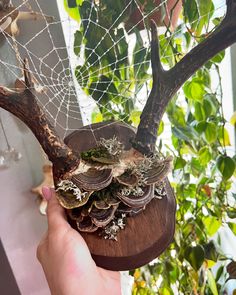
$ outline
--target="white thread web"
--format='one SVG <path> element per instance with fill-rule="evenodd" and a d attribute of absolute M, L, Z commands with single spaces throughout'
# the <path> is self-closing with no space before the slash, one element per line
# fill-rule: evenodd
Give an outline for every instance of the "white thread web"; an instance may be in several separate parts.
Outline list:
<path fill-rule="evenodd" d="M 90 124 L 93 112 L 96 122 L 101 116 L 101 109 L 113 115 L 113 119 L 128 121 L 130 113 L 126 112 L 123 117 L 119 116 L 126 102 L 132 101 L 134 110 L 141 110 L 149 94 L 151 83 L 150 50 L 150 35 L 145 21 L 155 10 L 166 7 L 167 0 L 156 6 L 146 13 L 141 10 L 140 1 L 136 0 L 126 0 L 122 11 L 109 27 L 94 20 L 94 7 L 99 4 L 99 0 L 95 1 L 76 1 L 88 3 L 87 18 L 82 18 L 79 24 L 63 13 L 60 5 L 61 18 L 53 13 L 47 11 L 48 1 L 28 0 L 26 1 L 12 1 L 16 11 L 33 11 L 41 14 L 41 20 L 29 21 L 19 21 L 20 34 L 15 38 L 5 31 L 2 33 L 5 44 L 12 56 L 16 54 L 17 60 L 0 56 L 0 70 L 16 79 L 22 76 L 23 59 L 27 58 L 29 62 L 29 69 L 37 88 L 41 93 L 36 92 L 36 98 L 50 120 L 63 138 L 69 133 L 84 125 Z M 125 25 L 120 19 L 127 14 L 132 5 L 142 17 L 134 24 Z M 162 29 L 169 44 L 173 38 L 179 38 L 183 42 L 180 35 L 187 29 L 180 26 L 171 34 L 169 28 Z M 81 24 L 85 24 L 83 28 L 81 45 L 74 49 L 74 34 Z M 87 40 L 92 38 L 88 34 L 98 34 L 102 36 L 95 46 L 90 47 Z M 217 5 L 216 13 L 221 17 L 225 12 L 225 1 L 216 1 Z M 145 28 L 139 33 L 144 43 L 137 47 L 137 29 L 141 24 Z M 162 50 L 162 58 L 177 57 L 178 53 L 169 55 L 168 51 Z M 0 23 L 8 22 L 12 12 L 0 17 Z M 122 70 L 127 74 L 122 77 L 118 77 L 117 71 L 121 69 L 123 60 L 125 61 Z M 127 47 L 123 58 L 120 53 L 122 44 Z M 106 63 L 103 59 L 112 54 L 112 62 Z M 142 59 L 137 62 L 133 60 L 140 52 Z M 118 30 L 124 30 L 123 34 L 117 39 Z M 143 68 L 146 67 L 146 76 L 142 77 Z M 104 46 L 104 42 L 109 42 L 109 47 Z M 6 85 L 14 90 L 15 85 Z M 52 15 L 54 19 L 49 19 L 46 15 Z M 66 44 L 65 44 L 62 28 L 64 29 Z M 77 55 L 73 52 L 77 50 Z"/>

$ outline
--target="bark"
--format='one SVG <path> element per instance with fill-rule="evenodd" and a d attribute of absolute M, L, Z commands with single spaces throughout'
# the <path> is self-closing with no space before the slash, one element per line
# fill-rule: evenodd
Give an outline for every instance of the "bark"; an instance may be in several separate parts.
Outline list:
<path fill-rule="evenodd" d="M 14 115 L 24 122 L 32 131 L 36 137 L 50 160 L 58 172 L 58 176 L 59 176 L 73 169 L 73 167 L 77 166 L 79 162 L 79 159 L 72 151 L 59 137 L 56 132 L 54 128 L 48 120 L 45 114 L 42 110 L 37 103 L 35 96 L 31 90 L 32 86 L 31 79 L 29 73 L 26 69 L 26 65 L 24 65 L 24 72 L 26 88 L 23 91 L 19 92 L 12 91 L 4 87 L 0 87 L 0 106 Z"/>

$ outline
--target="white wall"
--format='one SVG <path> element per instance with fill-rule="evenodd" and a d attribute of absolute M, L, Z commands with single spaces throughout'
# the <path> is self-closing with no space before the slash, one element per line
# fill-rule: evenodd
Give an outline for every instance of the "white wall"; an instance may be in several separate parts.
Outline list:
<path fill-rule="evenodd" d="M 44 275 L 36 258 L 36 248 L 43 234 L 46 230 L 47 226 L 45 217 L 40 215 L 36 198 L 30 191 L 32 187 L 38 185 L 42 180 L 42 166 L 46 161 L 40 146 L 35 138 L 26 126 L 7 112 L 0 108 L 0 113 L 10 144 L 22 154 L 22 158 L 19 162 L 12 165 L 8 169 L 0 170 L 0 198 L 1 202 L 0 223 L 0 236 L 9 261 L 18 285 L 22 295 L 46 295 L 50 294 Z M 21 32 L 17 40 L 23 44 L 30 36 L 34 36 L 42 27 L 42 22 L 29 21 L 25 23 L 20 22 Z M 29 0 L 33 8 L 37 6 L 37 1 L 46 15 L 53 15 L 58 21 L 59 19 L 56 0 Z M 48 40 L 48 34 L 45 29 L 45 33 L 40 34 L 35 43 L 30 44 L 32 51 L 39 56 L 45 52 L 49 52 L 51 44 Z M 0 35 L 0 60 L 7 61 L 12 65 L 16 64 L 14 53 L 10 49 L 3 37 Z M 12 86 L 16 78 L 15 73 L 10 71 L 0 62 L 0 85 Z M 55 38 L 55 46 L 63 48 L 65 54 L 66 48 L 60 24 L 51 27 L 52 33 Z M 2 132 L 0 129 L 0 149 L 6 148 Z M 77 128 L 81 125 L 81 121 L 78 117 L 78 121 L 72 122 L 73 128 Z M 53 67 L 57 61 L 52 56 L 48 62 Z M 21 53 L 21 57 L 24 58 L 26 53 L 23 48 L 19 48 Z M 68 62 L 68 58 L 65 61 L 65 69 L 69 67 Z M 13 3 L 23 3 L 19 0 L 14 0 Z M 63 135 L 63 130 L 58 128 L 59 133 Z M 0 285 L 0 295 L 2 290 Z"/>

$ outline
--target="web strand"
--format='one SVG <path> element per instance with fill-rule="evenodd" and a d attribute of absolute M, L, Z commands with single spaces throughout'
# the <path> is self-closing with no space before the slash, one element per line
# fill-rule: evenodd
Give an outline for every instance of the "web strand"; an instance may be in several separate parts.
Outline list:
<path fill-rule="evenodd" d="M 146 21 L 156 10 L 166 6 L 166 0 L 147 13 L 144 14 L 137 0 L 127 0 L 123 10 L 109 28 L 105 27 L 93 20 L 93 13 L 95 6 L 93 1 L 88 14 L 88 18 L 82 19 L 80 24 L 75 27 L 69 17 L 53 20 L 50 24 L 38 0 L 27 0 L 18 5 L 14 10 L 25 11 L 34 11 L 41 14 L 43 19 L 39 21 L 38 29 L 31 38 L 23 38 L 24 42 L 19 38 L 15 38 L 6 32 L 2 32 L 7 45 L 16 55 L 17 61 L 0 59 L 0 66 L 17 79 L 21 78 L 22 74 L 23 59 L 28 58 L 31 74 L 35 79 L 37 86 L 43 93 L 36 93 L 36 98 L 54 126 L 62 130 L 62 137 L 75 130 L 80 126 L 91 123 L 91 116 L 94 111 L 99 113 L 99 108 L 103 108 L 106 112 L 111 112 L 111 105 L 115 117 L 121 110 L 121 106 L 108 100 L 104 103 L 104 98 L 112 96 L 114 100 L 120 100 L 124 104 L 132 98 L 136 108 L 145 103 L 150 89 L 149 85 L 151 80 L 150 55 L 150 36 Z M 83 41 L 78 48 L 74 47 L 74 33 L 83 22 L 87 24 L 83 32 L 82 41 L 86 40 L 91 28 L 100 29 L 104 34 L 95 47 L 91 48 Z M 131 9 L 134 4 L 142 18 L 128 29 L 125 34 L 114 41 L 113 35 L 117 28 L 124 28 L 119 22 Z M 52 32 L 56 29 L 65 25 L 69 28 L 69 43 L 64 46 L 59 46 Z M 178 57 L 178 53 L 168 54 L 167 48 L 178 35 L 184 31 L 181 27 L 170 35 L 166 34 L 160 37 L 167 39 L 166 48 L 162 52 L 162 59 Z M 123 71 L 128 72 L 127 77 L 123 79 L 118 92 L 113 90 L 117 78 L 115 73 L 124 62 Z M 144 28 L 142 35 L 143 45 L 140 49 L 134 50 L 136 40 L 135 31 L 141 23 Z M 41 55 L 33 50 L 44 35 L 48 37 L 47 51 L 42 51 Z M 120 59 L 117 49 L 124 40 L 128 45 L 127 54 Z M 130 51 L 134 57 L 145 50 L 143 61 L 135 62 L 130 61 Z M 104 65 L 103 60 L 110 52 L 114 52 L 114 62 Z M 149 64 L 149 68 L 147 72 L 149 76 L 144 78 L 139 77 L 143 67 Z M 87 63 L 90 68 L 85 67 L 76 72 L 77 66 L 86 64 L 93 56 L 96 57 L 93 63 Z M 107 37 L 112 46 L 101 52 L 102 45 Z M 134 84 L 144 84 L 141 90 L 137 91 Z M 8 12 L 0 21 L 4 21 L 12 15 Z M 225 11 L 225 2 L 216 9 Z M 130 116 L 126 114 L 123 118 L 123 122 L 127 122 Z M 106 81 L 100 79 L 101 75 L 110 78 Z M 79 55 L 73 54 L 76 49 L 81 51 Z M 16 51 L 23 52 L 27 56 L 23 56 Z M 209 13 L 200 17 L 198 22 Z M 55 60 L 53 65 L 48 61 Z M 98 96 L 95 102 L 92 97 Z M 85 59 L 84 51 L 88 53 Z M 37 29 L 37 20 L 34 25 Z M 15 90 L 14 85 L 10 88 Z"/>

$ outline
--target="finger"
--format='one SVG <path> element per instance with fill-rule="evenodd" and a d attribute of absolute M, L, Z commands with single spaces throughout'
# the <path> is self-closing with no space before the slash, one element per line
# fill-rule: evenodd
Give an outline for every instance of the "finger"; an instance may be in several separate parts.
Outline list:
<path fill-rule="evenodd" d="M 64 209 L 62 208 L 57 199 L 55 191 L 51 189 L 51 195 L 48 201 L 47 211 L 48 227 L 48 231 L 50 232 L 56 230 L 54 229 L 63 228 L 63 226 L 66 230 L 69 226 L 69 225 L 67 221 Z"/>
<path fill-rule="evenodd" d="M 36 256 L 40 263 L 43 263 L 41 262 L 45 259 L 43 259 L 47 254 L 48 237 L 48 232 L 46 232 L 43 236 L 37 248 L 36 255 Z"/>

